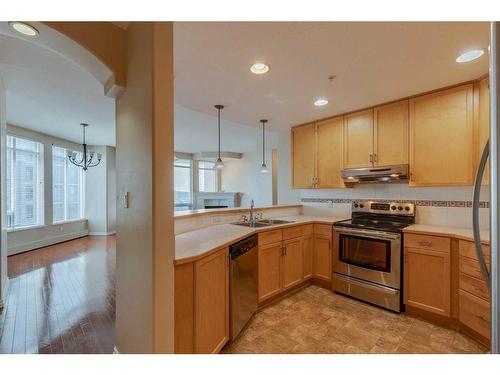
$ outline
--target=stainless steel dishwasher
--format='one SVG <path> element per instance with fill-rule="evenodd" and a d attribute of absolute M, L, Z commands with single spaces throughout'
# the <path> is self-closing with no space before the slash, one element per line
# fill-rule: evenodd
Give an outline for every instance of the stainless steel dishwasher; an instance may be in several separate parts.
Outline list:
<path fill-rule="evenodd" d="M 231 340 L 235 339 L 255 313 L 258 306 L 257 272 L 258 268 L 257 257 L 257 236 L 253 235 L 229 247 L 230 258 L 231 262 L 230 267 L 230 336 Z"/>

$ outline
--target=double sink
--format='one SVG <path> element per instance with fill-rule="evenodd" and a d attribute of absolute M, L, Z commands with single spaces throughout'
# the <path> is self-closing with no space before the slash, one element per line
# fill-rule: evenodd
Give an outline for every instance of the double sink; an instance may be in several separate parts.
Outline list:
<path fill-rule="evenodd" d="M 275 225 L 293 223 L 293 221 L 282 220 L 278 219 L 262 219 L 251 222 L 247 221 L 243 222 L 239 222 L 233 223 L 231 224 L 237 225 L 255 228 L 272 226 Z"/>

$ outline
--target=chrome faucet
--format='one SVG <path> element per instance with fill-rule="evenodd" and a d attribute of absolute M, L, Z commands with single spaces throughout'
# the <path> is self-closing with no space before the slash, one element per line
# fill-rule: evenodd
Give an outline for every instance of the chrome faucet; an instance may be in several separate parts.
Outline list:
<path fill-rule="evenodd" d="M 255 222 L 254 211 L 254 201 L 253 199 L 251 200 L 249 218 L 249 222 L 253 224 Z"/>

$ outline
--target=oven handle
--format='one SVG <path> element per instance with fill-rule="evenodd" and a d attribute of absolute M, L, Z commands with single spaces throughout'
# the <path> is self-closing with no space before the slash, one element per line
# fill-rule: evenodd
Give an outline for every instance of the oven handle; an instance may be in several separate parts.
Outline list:
<path fill-rule="evenodd" d="M 401 238 L 402 237 L 398 234 L 392 234 L 385 232 L 369 230 L 349 229 L 342 228 L 338 227 L 334 227 L 334 230 L 339 233 L 349 234 L 356 235 L 363 237 L 370 238 L 382 239 L 397 240 Z"/>

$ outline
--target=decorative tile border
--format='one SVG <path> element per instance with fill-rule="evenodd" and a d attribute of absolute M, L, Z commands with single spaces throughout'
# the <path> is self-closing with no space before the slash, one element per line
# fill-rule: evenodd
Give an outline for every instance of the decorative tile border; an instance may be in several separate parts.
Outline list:
<path fill-rule="evenodd" d="M 387 203 L 391 202 L 402 203 L 412 203 L 418 206 L 439 207 L 443 207 L 472 208 L 472 201 L 449 201 L 427 200 L 394 200 L 372 199 L 367 198 L 365 199 L 348 199 L 326 198 L 302 198 L 300 202 L 307 203 L 324 203 L 351 204 L 358 201 L 367 200 L 373 201 L 379 203 Z M 490 208 L 490 203 L 486 201 L 480 201 L 480 208 Z"/>

